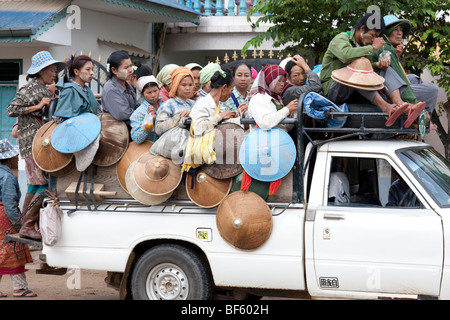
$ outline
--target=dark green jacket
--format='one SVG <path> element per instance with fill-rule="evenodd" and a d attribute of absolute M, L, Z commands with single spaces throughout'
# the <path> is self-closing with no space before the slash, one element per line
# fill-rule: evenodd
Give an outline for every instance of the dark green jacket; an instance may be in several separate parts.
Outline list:
<path fill-rule="evenodd" d="M 391 45 L 386 37 L 385 38 L 386 43 L 384 46 L 384 50 L 391 52 L 390 65 L 405 82 L 407 84 L 407 88 L 404 89 L 401 94 L 401 97 L 404 102 L 413 103 L 417 103 L 418 101 L 411 87 L 410 88 L 410 83 L 406 75 L 396 54 L 396 48 Z M 370 58 L 373 65 L 378 62 L 380 53 L 383 51 L 383 48 L 381 48 L 374 52 L 373 52 Z"/>
<path fill-rule="evenodd" d="M 350 31 L 340 33 L 332 39 L 324 56 L 320 73 L 320 78 L 322 85 L 324 95 L 327 95 L 330 86 L 333 81 L 331 77 L 332 71 L 345 67 L 358 58 L 363 57 L 369 58 L 373 51 L 372 45 L 358 47 L 355 37 L 355 28 Z"/>

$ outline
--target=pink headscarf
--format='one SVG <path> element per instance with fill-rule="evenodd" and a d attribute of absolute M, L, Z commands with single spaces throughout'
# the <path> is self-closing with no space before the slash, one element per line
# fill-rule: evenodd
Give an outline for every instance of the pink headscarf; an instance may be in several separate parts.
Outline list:
<path fill-rule="evenodd" d="M 259 93 L 263 94 L 265 93 L 269 95 L 282 105 L 283 105 L 283 100 L 281 95 L 274 92 L 275 85 L 276 85 L 280 78 L 287 75 L 286 71 L 278 65 L 266 65 L 260 72 L 258 76 L 258 82 L 257 87 L 252 88 L 249 93 L 249 99 L 251 99 L 255 94 Z"/>

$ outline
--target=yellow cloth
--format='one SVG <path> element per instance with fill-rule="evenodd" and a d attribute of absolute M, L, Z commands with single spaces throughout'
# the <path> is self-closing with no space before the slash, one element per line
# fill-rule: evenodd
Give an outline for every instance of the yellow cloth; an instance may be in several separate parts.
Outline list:
<path fill-rule="evenodd" d="M 216 160 L 216 154 L 213 148 L 213 144 L 215 139 L 215 134 L 216 128 L 202 135 L 195 135 L 193 127 L 194 127 L 194 123 L 192 121 L 190 128 L 190 135 L 187 144 L 185 154 L 184 162 L 182 166 L 182 172 L 186 171 L 187 172 L 192 168 L 197 168 L 205 163 L 210 164 L 214 163 Z M 213 116 L 219 115 L 220 108 L 219 103 L 216 108 L 215 112 Z"/>

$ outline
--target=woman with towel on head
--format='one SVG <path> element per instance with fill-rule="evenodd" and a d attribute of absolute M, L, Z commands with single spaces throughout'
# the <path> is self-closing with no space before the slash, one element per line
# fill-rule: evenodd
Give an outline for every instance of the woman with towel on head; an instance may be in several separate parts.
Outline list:
<path fill-rule="evenodd" d="M 170 99 L 169 93 L 171 89 L 172 85 L 172 83 L 171 72 L 179 66 L 175 64 L 169 64 L 165 66 L 164 66 L 157 75 L 156 78 L 159 84 L 160 88 L 160 99 L 164 102 Z"/>
<path fill-rule="evenodd" d="M 187 67 L 177 67 L 171 73 L 171 80 L 172 86 L 169 92 L 170 99 L 164 102 L 158 110 L 155 122 L 155 131 L 160 137 L 153 145 L 149 152 L 155 155 L 160 155 L 173 160 L 178 159 L 182 159 L 184 154 L 185 145 L 189 136 L 189 131 L 185 124 L 186 121 L 189 117 L 192 108 L 195 102 L 191 99 L 194 89 L 194 78 L 192 73 Z"/>
<path fill-rule="evenodd" d="M 154 124 L 151 128 L 147 128 L 143 123 L 147 114 L 151 114 L 153 117 L 153 124 L 155 119 L 157 110 L 162 102 L 159 98 L 159 93 L 160 91 L 158 83 L 154 76 L 143 76 L 138 81 L 138 88 L 140 95 L 144 98 L 144 102 L 134 111 L 130 118 L 131 124 L 131 138 L 138 144 L 140 144 L 147 140 L 155 142 L 158 137 L 154 130 Z"/>
<path fill-rule="evenodd" d="M 202 97 L 206 96 L 211 90 L 211 84 L 210 80 L 213 75 L 216 71 L 221 70 L 221 68 L 219 64 L 215 63 L 210 63 L 204 67 L 200 72 L 200 82 L 201 88 L 199 91 L 199 96 Z"/>

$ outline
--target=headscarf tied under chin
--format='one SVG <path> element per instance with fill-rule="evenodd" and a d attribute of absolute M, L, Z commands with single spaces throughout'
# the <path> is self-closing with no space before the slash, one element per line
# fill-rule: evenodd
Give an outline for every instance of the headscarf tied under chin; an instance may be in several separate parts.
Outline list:
<path fill-rule="evenodd" d="M 281 95 L 274 92 L 275 87 L 280 78 L 287 75 L 286 71 L 281 67 L 277 65 L 267 65 L 260 71 L 256 80 L 258 81 L 257 86 L 252 87 L 249 94 L 249 98 L 253 97 L 256 93 L 262 93 L 262 94 L 266 93 L 276 100 L 279 103 L 283 106 L 283 100 Z"/>
<path fill-rule="evenodd" d="M 169 93 L 169 98 L 174 98 L 177 92 L 179 86 L 181 82 L 186 76 L 190 76 L 194 82 L 194 77 L 192 71 L 186 67 L 178 67 L 172 71 L 170 75 L 172 80 L 172 87 Z"/>

